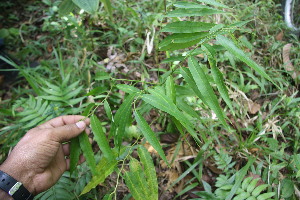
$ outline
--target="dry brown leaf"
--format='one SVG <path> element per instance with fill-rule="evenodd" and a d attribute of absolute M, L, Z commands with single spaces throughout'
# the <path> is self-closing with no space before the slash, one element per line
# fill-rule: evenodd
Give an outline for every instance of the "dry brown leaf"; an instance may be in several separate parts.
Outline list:
<path fill-rule="evenodd" d="M 143 146 L 147 149 L 149 153 L 153 153 L 157 155 L 158 155 L 157 151 L 154 149 L 152 145 L 151 146 L 149 142 L 146 142 Z"/>
<path fill-rule="evenodd" d="M 255 114 L 260 110 L 261 106 L 261 105 L 256 103 L 252 101 L 248 101 L 248 110 L 250 114 Z"/>
<path fill-rule="evenodd" d="M 283 39 L 284 33 L 282 30 L 276 37 L 277 42 L 278 41 L 282 41 Z"/>
<path fill-rule="evenodd" d="M 282 54 L 283 58 L 283 60 L 284 66 L 287 71 L 294 71 L 294 67 L 291 62 L 290 57 L 290 52 L 292 45 L 291 43 L 284 45 Z"/>

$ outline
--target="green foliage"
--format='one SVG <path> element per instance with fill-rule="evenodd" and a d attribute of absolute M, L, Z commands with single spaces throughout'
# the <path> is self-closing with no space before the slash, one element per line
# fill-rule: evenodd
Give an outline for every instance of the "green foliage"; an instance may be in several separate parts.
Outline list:
<path fill-rule="evenodd" d="M 149 200 L 154 200 L 158 199 L 158 186 L 156 176 L 155 168 L 152 161 L 151 157 L 149 153 L 145 148 L 140 146 L 138 150 L 138 154 L 140 158 L 141 164 L 142 164 L 144 168 L 140 165 L 139 161 L 133 158 L 131 159 L 129 164 L 130 168 L 130 171 L 126 172 L 125 172 L 124 176 L 125 178 L 126 184 L 129 188 L 131 193 L 136 200 L 140 200 L 144 199 Z"/>
<path fill-rule="evenodd" d="M 255 11 L 260 16 L 257 20 L 252 11 L 258 7 L 263 9 L 273 3 L 264 0 L 259 2 L 240 2 L 208 0 L 188 1 L 119 1 L 100 0 L 64 0 L 55 2 L 51 1 L 44 1 L 45 11 L 41 33 L 35 44 L 26 45 L 30 50 L 22 56 L 34 54 L 38 58 L 54 46 L 58 48 L 45 56 L 48 61 L 42 61 L 40 67 L 32 69 L 16 66 L 27 81 L 31 89 L 21 89 L 11 104 L 12 109 L 0 107 L 0 113 L 8 117 L 1 119 L 6 127 L 0 130 L 0 135 L 5 137 L 1 143 L 7 152 L 28 129 L 53 117 L 69 114 L 81 114 L 91 119 L 92 136 L 96 143 L 90 144 L 88 135 L 84 133 L 71 141 L 70 164 L 70 174 L 64 176 L 56 186 L 37 197 L 41 199 L 119 199 L 123 194 L 119 195 L 117 190 L 124 179 L 130 193 L 124 199 L 158 199 L 158 187 L 163 184 L 157 180 L 168 180 L 157 175 L 154 164 L 158 166 L 160 157 L 172 170 L 173 165 L 180 166 L 183 172 L 168 186 L 167 190 L 179 184 L 184 187 L 174 198 L 184 198 L 194 192 L 201 199 L 278 199 L 282 198 L 293 199 L 297 190 L 300 173 L 300 160 L 298 155 L 300 134 L 299 129 L 299 98 L 295 89 L 291 87 L 281 75 L 281 68 L 267 62 L 282 58 L 275 50 L 281 48 L 281 43 L 271 39 L 264 41 L 261 35 L 248 34 L 261 24 L 261 12 Z M 173 143 L 161 145 L 159 137 L 163 133 L 176 133 L 180 134 L 172 160 L 168 160 Z M 15 38 L 20 34 L 26 37 L 35 31 L 7 29 L 0 32 L 10 39 Z M 154 162 L 147 150 L 142 146 L 145 142 L 149 143 L 159 154 Z M 180 158 L 181 144 L 189 145 L 194 154 Z M 209 173 L 208 158 L 219 170 L 220 175 Z M 76 166 L 81 153 L 85 156 L 86 162 L 83 167 Z M 218 181 L 211 186 L 203 180 L 207 176 Z M 260 107 L 257 112 L 251 111 L 251 106 L 255 101 Z M 151 55 L 147 55 L 146 49 L 155 46 Z M 257 150 L 256 156 L 261 164 L 257 164 L 252 158 Z M 254 179 L 249 171 L 262 177 Z M 87 178 L 81 174 L 83 168 L 87 174 Z M 155 33 L 158 27 L 162 27 L 160 33 Z M 162 15 L 164 3 L 167 11 Z M 48 47 L 46 41 L 54 41 Z M 275 53 L 277 58 L 268 58 Z M 167 58 L 160 64 L 161 57 Z M 77 12 L 78 8 L 87 12 Z M 137 161 L 136 150 L 140 160 Z M 277 91 L 278 87 L 285 91 Z M 259 180 L 264 184 L 258 185 Z M 279 191 L 276 195 L 273 191 Z"/>

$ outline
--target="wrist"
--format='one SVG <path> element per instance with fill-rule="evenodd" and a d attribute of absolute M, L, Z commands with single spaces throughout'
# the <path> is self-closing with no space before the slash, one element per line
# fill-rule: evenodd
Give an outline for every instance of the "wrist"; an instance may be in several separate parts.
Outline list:
<path fill-rule="evenodd" d="M 0 190 L 0 199 L 11 200 L 13 200 L 13 198 L 6 192 L 1 189 Z"/>
<path fill-rule="evenodd" d="M 19 182 L 23 184 L 23 185 L 31 194 L 35 194 L 35 190 L 34 185 L 32 182 L 33 178 L 33 173 L 28 172 L 24 166 L 20 164 L 19 167 L 17 164 L 9 163 L 6 161 L 1 165 L 0 166 L 0 170 L 4 172 L 12 177 Z"/>

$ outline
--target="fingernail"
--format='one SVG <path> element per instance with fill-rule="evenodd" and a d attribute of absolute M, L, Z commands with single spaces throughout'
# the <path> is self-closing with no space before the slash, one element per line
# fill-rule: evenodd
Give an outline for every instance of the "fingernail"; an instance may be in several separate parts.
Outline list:
<path fill-rule="evenodd" d="M 80 121 L 76 123 L 76 125 L 79 129 L 83 129 L 87 126 L 86 125 L 84 121 Z"/>

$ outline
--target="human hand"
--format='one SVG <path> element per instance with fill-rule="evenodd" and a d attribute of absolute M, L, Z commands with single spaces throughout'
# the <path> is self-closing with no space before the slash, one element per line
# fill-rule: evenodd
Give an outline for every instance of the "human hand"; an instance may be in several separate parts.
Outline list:
<path fill-rule="evenodd" d="M 90 122 L 89 119 L 78 122 L 85 117 L 77 115 L 71 115 L 69 116 L 63 116 L 55 118 L 28 131 L 15 147 L 4 163 L 0 167 L 1 170 L 10 175 L 23 184 L 25 188 L 35 195 L 48 189 L 54 185 L 65 171 L 69 169 L 70 159 L 64 157 L 70 154 L 69 144 L 62 144 L 77 136 L 86 129 Z M 81 162 L 83 162 L 83 157 L 80 158 Z"/>

